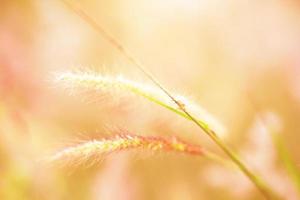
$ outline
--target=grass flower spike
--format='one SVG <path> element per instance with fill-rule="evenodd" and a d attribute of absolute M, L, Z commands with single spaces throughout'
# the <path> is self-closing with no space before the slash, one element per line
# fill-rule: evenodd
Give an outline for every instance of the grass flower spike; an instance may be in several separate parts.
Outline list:
<path fill-rule="evenodd" d="M 75 146 L 66 148 L 58 152 L 47 160 L 51 162 L 56 161 L 72 161 L 71 163 L 77 162 L 78 163 L 83 163 L 89 161 L 94 162 L 103 159 L 105 155 L 118 152 L 132 149 L 147 150 L 154 152 L 172 152 L 181 153 L 200 156 L 204 154 L 203 150 L 200 146 L 187 143 L 175 137 L 169 138 L 158 137 L 150 136 L 142 136 L 126 134 L 127 135 L 116 135 L 115 137 L 106 139 L 89 141 Z"/>
<path fill-rule="evenodd" d="M 172 111 L 185 118 L 191 120 L 164 92 L 157 88 L 127 79 L 122 76 L 107 76 L 91 72 L 62 72 L 56 74 L 55 81 L 61 85 L 72 93 L 77 91 L 81 89 L 86 90 L 90 90 L 101 93 L 106 92 L 110 93 L 113 92 L 122 92 L 127 94 L 129 92 L 138 96 L 142 96 L 147 99 L 164 107 Z M 213 117 L 207 112 L 199 106 L 190 100 L 180 95 L 175 95 L 176 99 L 181 102 L 184 106 L 196 116 L 198 122 L 202 124 L 203 126 L 212 128 L 216 132 L 221 135 L 224 135 L 225 131 L 224 127 Z"/>

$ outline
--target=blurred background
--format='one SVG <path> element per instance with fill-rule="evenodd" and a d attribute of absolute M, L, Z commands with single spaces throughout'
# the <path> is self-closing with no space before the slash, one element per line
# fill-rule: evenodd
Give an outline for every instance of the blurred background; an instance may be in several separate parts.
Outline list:
<path fill-rule="evenodd" d="M 96 166 L 88 168 L 64 169 L 47 165 L 40 161 L 54 151 L 77 141 L 98 138 L 108 135 L 119 129 L 142 135 L 178 136 L 190 142 L 201 145 L 222 155 L 219 149 L 193 124 L 169 111 L 141 98 L 123 97 L 116 102 L 111 95 L 80 97 L 71 96 L 52 82 L 53 72 L 71 70 L 94 71 L 113 75 L 120 74 L 131 79 L 150 84 L 146 77 L 137 70 L 113 47 L 72 11 L 58 0 L 18 0 L 14 1 L 2 0 L 0 10 L 0 195 L 0 199 L 88 200 L 127 199 L 261 199 L 260 195 L 248 180 L 239 172 L 225 168 L 206 159 L 172 154 L 146 155 L 140 152 L 119 153 L 110 156 Z M 168 89 L 190 97 L 222 123 L 227 131 L 221 137 L 238 152 L 248 165 L 266 179 L 272 188 L 287 199 L 299 199 L 296 184 L 289 176 L 271 138 L 271 130 L 280 136 L 296 166 L 300 167 L 299 133 L 300 129 L 300 3 L 294 0 L 254 0 L 250 1 L 232 0 L 225 1 L 219 0 L 134 0 L 88 1 L 73 1 L 94 18 L 128 48 Z"/>

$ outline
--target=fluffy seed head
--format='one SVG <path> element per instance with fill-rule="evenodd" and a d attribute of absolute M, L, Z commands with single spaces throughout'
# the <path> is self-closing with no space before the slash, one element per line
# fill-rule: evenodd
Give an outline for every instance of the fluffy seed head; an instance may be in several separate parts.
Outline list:
<path fill-rule="evenodd" d="M 96 92 L 109 92 L 122 91 L 127 93 L 128 91 L 139 96 L 142 96 L 147 99 L 162 106 L 167 108 L 172 111 L 188 119 L 190 119 L 185 113 L 181 111 L 175 103 L 162 91 L 154 87 L 129 80 L 121 76 L 106 76 L 90 72 L 64 72 L 62 73 L 58 73 L 55 77 L 55 82 L 57 82 L 61 85 L 66 89 L 72 92 L 81 89 L 88 90 L 92 90 Z M 183 105 L 189 112 L 195 116 L 200 123 L 205 127 L 213 130 L 219 134 L 220 136 L 224 135 L 225 131 L 224 127 L 213 117 L 207 112 L 197 104 L 188 99 L 181 95 L 174 95 L 175 99 Z"/>
<path fill-rule="evenodd" d="M 106 139 L 89 141 L 75 146 L 66 148 L 58 152 L 48 159 L 50 162 L 57 161 L 61 161 L 68 160 L 73 162 L 82 163 L 88 161 L 96 161 L 103 158 L 106 154 L 122 151 L 133 149 L 148 150 L 152 152 L 174 152 L 187 154 L 194 155 L 203 155 L 204 152 L 200 146 L 190 144 L 183 141 L 175 137 L 169 138 L 146 136 L 131 135 L 127 134 L 128 135 L 116 135 L 115 137 Z"/>

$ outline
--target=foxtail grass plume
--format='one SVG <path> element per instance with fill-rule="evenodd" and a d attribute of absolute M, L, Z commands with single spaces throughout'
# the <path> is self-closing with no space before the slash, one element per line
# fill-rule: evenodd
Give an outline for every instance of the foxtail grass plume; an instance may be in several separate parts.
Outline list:
<path fill-rule="evenodd" d="M 64 88 L 70 91 L 70 93 L 77 92 L 75 91 L 81 89 L 85 90 L 89 90 L 101 93 L 107 92 L 109 93 L 114 92 L 124 92 L 127 94 L 128 91 L 136 95 L 141 96 L 174 112 L 187 119 L 191 120 L 166 94 L 158 88 L 157 88 L 127 79 L 122 76 L 111 76 L 103 75 L 91 72 L 62 72 L 56 74 L 54 81 L 59 84 Z M 178 101 L 190 111 L 196 118 L 198 122 L 208 129 L 212 129 L 220 136 L 225 136 L 225 128 L 213 117 L 207 112 L 198 105 L 181 95 L 174 95 L 175 99 Z"/>
<path fill-rule="evenodd" d="M 85 163 L 89 161 L 94 163 L 104 158 L 107 154 L 134 149 L 139 150 L 148 150 L 152 152 L 172 152 L 181 153 L 200 156 L 205 154 L 205 152 L 200 146 L 187 143 L 175 137 L 169 138 L 158 137 L 150 136 L 142 136 L 126 134 L 127 135 L 117 135 L 112 138 L 110 138 L 99 140 L 94 140 L 79 144 L 75 146 L 66 148 L 50 157 L 47 160 L 51 162 L 58 161 L 62 162 L 66 161 L 70 161 L 71 164 L 76 163 Z"/>

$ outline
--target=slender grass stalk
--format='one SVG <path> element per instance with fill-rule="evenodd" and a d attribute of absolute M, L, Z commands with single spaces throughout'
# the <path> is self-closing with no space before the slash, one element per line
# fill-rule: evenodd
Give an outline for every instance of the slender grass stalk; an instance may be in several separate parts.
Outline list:
<path fill-rule="evenodd" d="M 266 199 L 274 198 L 274 195 L 270 191 L 262 180 L 251 171 L 246 166 L 234 152 L 226 146 L 224 142 L 216 135 L 214 131 L 204 124 L 201 123 L 192 115 L 189 112 L 185 107 L 185 105 L 178 100 L 165 88 L 159 83 L 159 81 L 154 78 L 151 73 L 147 71 L 144 67 L 135 57 L 130 54 L 128 50 L 101 26 L 81 9 L 73 4 L 67 0 L 60 0 L 68 6 L 83 19 L 109 42 L 123 55 L 135 66 L 145 75 L 158 87 L 175 103 L 182 112 L 186 114 L 188 118 L 192 121 L 208 135 L 224 152 L 239 168 L 253 183 Z"/>
<path fill-rule="evenodd" d="M 49 158 L 48 161 L 62 161 L 66 160 L 79 161 L 79 163 L 86 161 L 100 160 L 104 156 L 111 153 L 115 153 L 121 151 L 125 151 L 133 149 L 140 150 L 148 150 L 152 152 L 171 152 L 180 153 L 198 156 L 205 156 L 207 151 L 200 146 L 187 143 L 175 137 L 170 138 L 166 138 L 155 136 L 143 136 L 127 134 L 121 135 L 120 134 L 113 137 L 100 140 L 94 140 L 90 141 L 71 147 L 66 148 L 58 152 Z"/>

